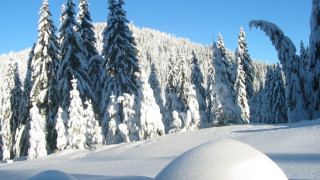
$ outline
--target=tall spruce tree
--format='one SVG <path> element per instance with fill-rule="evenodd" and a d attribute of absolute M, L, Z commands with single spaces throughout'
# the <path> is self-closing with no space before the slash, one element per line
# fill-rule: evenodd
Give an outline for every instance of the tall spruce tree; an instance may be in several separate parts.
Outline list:
<path fill-rule="evenodd" d="M 160 109 L 160 111 L 162 115 L 162 122 L 166 122 L 165 121 L 168 117 L 168 115 L 164 105 L 163 100 L 161 96 L 162 94 L 162 90 L 160 86 L 160 84 L 158 78 L 158 73 L 154 63 L 152 63 L 151 66 L 151 71 L 148 82 L 153 90 L 155 98 L 155 100 Z"/>
<path fill-rule="evenodd" d="M 277 66 L 275 68 L 273 75 L 273 89 L 272 102 L 273 106 L 272 107 L 273 122 L 271 122 L 275 124 L 280 123 L 287 123 L 288 121 L 287 115 L 286 108 L 284 108 L 286 103 L 285 94 L 285 89 L 282 72 L 281 66 L 278 63 Z"/>
<path fill-rule="evenodd" d="M 252 66 L 252 61 L 248 52 L 247 41 L 246 43 L 245 37 L 246 35 L 242 27 L 241 26 L 239 34 L 238 47 L 236 51 L 236 54 L 237 58 L 241 58 L 241 64 L 243 68 L 243 70 L 245 74 L 245 85 L 246 89 L 247 99 L 250 100 L 254 93 L 253 87 L 254 75 L 253 69 Z"/>
<path fill-rule="evenodd" d="M 78 80 L 78 88 L 82 102 L 85 102 L 86 98 L 92 99 L 93 94 L 91 88 L 89 84 L 90 78 L 88 72 L 88 63 L 87 59 L 88 53 L 84 45 L 83 40 L 80 35 L 75 29 L 79 29 L 80 26 L 75 19 L 75 4 L 72 0 L 68 0 L 65 5 L 65 11 L 62 12 L 61 16 L 64 20 L 61 25 L 59 30 L 61 43 L 61 63 L 57 74 L 58 78 L 58 86 L 60 102 L 62 108 L 65 109 L 69 106 L 70 102 L 69 95 L 72 88 L 71 81 L 73 77 Z"/>
<path fill-rule="evenodd" d="M 175 61 L 172 54 L 170 56 L 168 67 L 168 71 L 167 82 L 165 91 L 166 101 L 165 107 L 167 112 L 170 114 L 170 118 L 166 119 L 165 123 L 166 131 L 167 132 L 169 132 L 173 123 L 173 112 L 176 111 L 176 112 L 180 110 L 181 103 L 180 105 L 179 100 L 179 94 L 178 94 L 180 82 L 180 71 L 177 60 Z"/>
<path fill-rule="evenodd" d="M 103 66 L 106 68 L 106 76 L 104 82 L 104 91 L 108 99 L 111 94 L 116 96 L 120 96 L 126 93 L 132 94 L 136 95 L 138 87 L 136 80 L 140 71 L 138 64 L 138 59 L 136 55 L 137 52 L 135 40 L 128 26 L 129 21 L 126 18 L 126 11 L 121 7 L 124 5 L 124 1 L 120 0 L 117 2 L 114 0 L 109 0 L 109 6 L 110 12 L 108 16 L 107 26 L 103 33 L 103 37 L 104 44 L 102 54 L 104 58 Z"/>
<path fill-rule="evenodd" d="M 246 80 L 246 74 L 243 68 L 242 61 L 243 60 L 240 54 L 241 52 L 241 45 L 239 42 L 238 48 L 236 54 L 236 78 L 234 86 L 234 88 L 236 99 L 236 104 L 239 110 L 240 118 L 240 120 L 244 123 L 249 123 L 250 121 L 250 112 L 249 103 L 247 97 L 246 84 L 245 86 Z"/>
<path fill-rule="evenodd" d="M 41 8 L 39 13 L 41 16 L 39 21 L 38 36 L 38 42 L 35 48 L 34 53 L 35 54 L 31 65 L 33 70 L 32 73 L 31 80 L 33 84 L 30 94 L 30 100 L 36 103 L 37 108 L 39 108 L 40 114 L 48 123 L 48 131 L 50 136 L 54 126 L 53 122 L 55 114 L 57 109 L 57 94 L 55 90 L 58 87 L 51 87 L 57 84 L 56 77 L 57 69 L 60 62 L 59 57 L 59 51 L 60 49 L 57 36 L 55 34 L 56 30 L 57 30 L 53 22 L 50 17 L 52 15 L 50 11 L 49 6 L 48 0 L 43 0 L 43 4 Z M 49 138 L 48 143 L 51 148 L 54 146 L 50 144 L 51 137 Z M 51 111 L 49 114 L 49 109 Z M 33 119 L 34 121 L 38 119 Z"/>
<path fill-rule="evenodd" d="M 123 0 L 116 1 L 114 0 L 108 0 L 109 6 L 108 24 L 103 33 L 103 39 L 104 43 L 102 53 L 104 60 L 102 64 L 105 69 L 103 85 L 101 108 L 100 112 L 105 115 L 103 121 L 107 125 L 110 117 L 106 108 L 111 95 L 118 97 L 123 96 L 129 101 L 133 99 L 136 104 L 138 93 L 138 86 L 137 81 L 140 75 L 140 68 L 138 64 L 137 51 L 135 39 L 128 26 L 129 22 L 126 17 L 126 11 L 121 7 L 125 4 Z M 124 122 L 127 118 L 125 113 L 126 103 L 122 103 L 123 106 L 119 106 L 120 108 L 119 112 L 120 122 Z M 130 132 L 131 127 L 127 127 L 129 130 L 129 134 L 133 134 L 136 132 Z M 130 105 L 130 108 L 134 107 L 137 108 L 137 105 Z M 127 137 L 123 137 L 122 140 L 127 141 Z M 130 141 L 135 139 L 130 137 Z M 136 115 L 138 115 L 138 111 L 136 110 Z"/>
<path fill-rule="evenodd" d="M 92 24 L 92 20 L 91 15 L 89 8 L 89 3 L 85 0 L 80 0 L 79 8 L 80 10 L 77 16 L 77 19 L 80 26 L 77 30 L 79 33 L 84 42 L 84 46 L 88 52 L 87 58 L 88 62 L 88 68 L 90 80 L 90 84 L 91 88 L 94 93 L 94 95 L 92 99 L 93 101 L 94 111 L 98 113 L 98 103 L 101 91 L 101 85 L 102 77 L 101 79 L 102 70 L 101 66 L 102 60 L 101 56 L 99 55 L 95 45 L 96 41 L 97 41 L 95 36 L 94 27 Z"/>
<path fill-rule="evenodd" d="M 0 134 L 2 138 L 2 156 L 3 160 L 8 160 L 12 159 L 17 156 L 15 149 L 14 150 L 16 130 L 20 123 L 19 118 L 19 108 L 22 94 L 21 85 L 17 64 L 14 64 L 11 59 L 5 78 L 6 86 L 5 86 L 3 102 L 1 109 L 1 115 L 2 113 L 1 122 L 1 129 Z"/>
<path fill-rule="evenodd" d="M 226 55 L 225 46 L 220 33 L 219 38 L 218 44 L 215 44 L 214 51 L 213 59 L 214 77 L 210 77 L 213 79 L 208 79 L 211 87 L 209 87 L 210 92 L 208 92 L 209 98 L 209 102 L 208 107 L 212 108 L 208 110 L 210 115 L 212 113 L 211 121 L 213 121 L 210 125 L 224 125 L 230 123 L 242 123 L 237 119 L 239 119 L 238 114 L 235 107 L 235 95 L 232 81 L 233 77 L 230 71 L 230 66 L 229 61 Z"/>
<path fill-rule="evenodd" d="M 199 61 L 194 51 L 192 51 L 192 67 L 191 80 L 191 84 L 194 85 L 195 90 L 196 94 L 196 99 L 198 103 L 200 115 L 201 117 L 201 125 L 202 127 L 206 127 L 207 125 L 207 118 L 205 113 L 206 109 L 206 92 L 204 87 L 203 86 L 204 81 L 203 79 L 203 75 L 202 73 L 199 65 Z"/>
<path fill-rule="evenodd" d="M 15 146 L 14 144 L 15 150 L 14 149 L 15 153 L 17 156 L 26 156 L 27 154 L 28 132 L 26 128 L 27 127 L 26 125 L 30 118 L 30 112 L 29 112 L 31 108 L 30 97 L 30 93 L 33 86 L 33 82 L 31 81 L 32 77 L 32 64 L 34 57 L 34 51 L 36 46 L 35 42 L 29 54 L 29 58 L 27 62 L 27 70 L 23 85 L 23 89 L 20 106 L 19 109 L 19 120 L 20 122 L 18 128 L 16 129 Z"/>
<path fill-rule="evenodd" d="M 313 102 L 312 107 L 309 111 L 312 115 L 311 119 L 315 119 L 320 117 L 320 1 L 318 0 L 313 0 L 312 3 L 312 10 L 310 24 L 311 28 L 311 32 L 309 40 L 310 65 L 310 72 L 312 72 L 309 79 L 311 80 L 309 88 L 314 92 L 312 96 L 309 95 L 309 102 Z"/>
<path fill-rule="evenodd" d="M 27 69 L 26 76 L 24 80 L 23 87 L 23 93 L 22 100 L 20 108 L 20 116 L 19 118 L 22 124 L 26 124 L 27 120 L 29 116 L 30 104 L 30 93 L 33 85 L 32 78 L 32 62 L 34 58 L 34 52 L 36 45 L 36 43 L 35 42 L 29 54 L 29 57 L 27 63 Z"/>

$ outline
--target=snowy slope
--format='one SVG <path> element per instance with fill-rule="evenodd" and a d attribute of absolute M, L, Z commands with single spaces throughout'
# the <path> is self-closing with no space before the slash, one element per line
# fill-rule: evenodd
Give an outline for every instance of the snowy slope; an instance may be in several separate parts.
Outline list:
<path fill-rule="evenodd" d="M 35 176 L 30 179 L 42 179 L 47 176 L 54 176 L 63 177 L 60 179 L 91 179 L 148 179 L 153 178 L 173 160 L 185 152 L 193 148 L 208 142 L 216 142 L 225 139 L 232 139 L 240 141 L 249 145 L 261 151 L 271 158 L 284 172 L 289 179 L 320 179 L 320 120 L 304 121 L 294 124 L 272 125 L 242 125 L 210 128 L 197 131 L 173 134 L 171 134 L 150 140 L 133 143 L 107 146 L 102 146 L 95 150 L 68 150 L 37 159 L 6 164 L 0 164 L 0 175 L 1 179 L 13 180 L 26 179 Z"/>

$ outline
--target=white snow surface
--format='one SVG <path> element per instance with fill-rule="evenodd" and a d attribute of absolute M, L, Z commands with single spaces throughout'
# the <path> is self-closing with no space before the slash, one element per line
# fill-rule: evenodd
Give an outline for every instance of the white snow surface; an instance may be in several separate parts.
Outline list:
<path fill-rule="evenodd" d="M 156 176 L 155 180 L 192 180 L 196 179 L 225 180 L 288 180 L 283 172 L 272 160 L 262 153 L 248 145 L 238 141 L 232 140 L 223 140 L 218 142 L 210 142 L 199 146 L 187 152 L 180 156 L 172 162 Z"/>
<path fill-rule="evenodd" d="M 52 178 L 56 177 L 62 180 L 77 179 L 77 180 L 132 179 L 153 179 L 172 161 L 184 153 L 205 143 L 212 144 L 218 143 L 226 139 L 231 139 L 239 141 L 248 145 L 264 153 L 276 163 L 283 171 L 288 179 L 294 180 L 311 179 L 319 179 L 320 175 L 320 119 L 311 121 L 305 121 L 294 123 L 275 125 L 252 124 L 209 128 L 196 131 L 184 132 L 171 134 L 148 140 L 131 143 L 115 145 L 101 146 L 96 149 L 88 150 L 67 150 L 60 152 L 41 158 L 17 162 L 0 164 L 0 179 L 13 180 L 28 179 L 37 180 L 44 176 Z M 201 168 L 206 168 L 206 163 L 200 164 Z M 233 150 L 240 153 L 236 145 Z M 254 155 L 254 152 L 245 156 Z"/>

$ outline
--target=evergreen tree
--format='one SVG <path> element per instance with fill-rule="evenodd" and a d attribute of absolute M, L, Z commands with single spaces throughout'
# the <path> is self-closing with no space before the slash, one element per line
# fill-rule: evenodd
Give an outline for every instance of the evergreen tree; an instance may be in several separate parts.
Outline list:
<path fill-rule="evenodd" d="M 6 86 L 5 86 L 3 102 L 1 109 L 1 130 L 0 134 L 2 139 L 2 156 L 3 160 L 8 160 L 12 159 L 17 156 L 17 152 L 15 151 L 14 146 L 16 142 L 15 136 L 16 134 L 16 130 L 20 123 L 19 118 L 19 108 L 22 94 L 21 85 L 17 64 L 15 64 L 11 61 L 8 68 L 7 73 L 5 77 Z"/>
<path fill-rule="evenodd" d="M 311 28 L 311 32 L 309 40 L 309 44 L 310 64 L 310 70 L 311 74 L 309 78 L 311 80 L 309 84 L 310 84 L 310 89 L 312 89 L 313 95 L 309 95 L 309 102 L 313 102 L 312 104 L 312 108 L 309 110 L 312 115 L 311 119 L 315 119 L 320 117 L 320 1 L 318 0 L 313 0 L 312 3 L 312 10 L 310 24 Z"/>
<path fill-rule="evenodd" d="M 288 121 L 287 115 L 286 108 L 284 108 L 286 103 L 285 94 L 285 90 L 284 83 L 283 79 L 282 72 L 281 68 L 279 64 L 276 65 L 273 75 L 273 82 L 274 86 L 273 86 L 272 105 L 273 103 L 272 110 L 272 115 L 274 116 L 272 124 L 273 123 L 275 124 L 280 123 L 287 123 Z"/>
<path fill-rule="evenodd" d="M 37 107 L 36 103 L 34 101 L 32 107 L 30 110 L 30 120 L 29 141 L 28 158 L 31 159 L 39 157 L 42 157 L 47 155 L 46 144 L 45 129 L 46 131 L 45 122 L 45 117 L 43 117 L 40 113 L 40 111 Z"/>
<path fill-rule="evenodd" d="M 149 78 L 149 83 L 152 89 L 153 89 L 153 93 L 155 97 L 155 100 L 160 109 L 160 111 L 162 115 L 162 122 L 166 122 L 165 121 L 168 117 L 168 115 L 166 109 L 165 109 L 163 101 L 161 96 L 162 94 L 162 90 L 160 86 L 159 79 L 158 81 L 157 75 L 158 73 L 154 63 L 152 63 L 151 68 L 151 72 Z"/>
<path fill-rule="evenodd" d="M 201 122 L 200 112 L 199 103 L 198 104 L 196 89 L 194 85 L 190 85 L 192 86 L 189 86 L 188 95 L 188 107 L 187 114 L 185 118 L 184 129 L 187 130 L 197 130 L 201 128 L 201 124 L 203 126 Z"/>
<path fill-rule="evenodd" d="M 91 15 L 89 9 L 89 3 L 85 0 L 80 0 L 79 8 L 80 10 L 77 16 L 78 21 L 79 25 L 80 25 L 78 29 L 77 29 L 80 35 L 84 42 L 84 46 L 88 52 L 87 61 L 88 59 L 88 68 L 90 80 L 90 84 L 91 88 L 94 93 L 93 99 L 94 103 L 94 110 L 98 113 L 97 108 L 98 110 L 98 100 L 100 96 L 101 90 L 101 85 L 102 77 L 101 79 L 102 71 L 101 66 L 102 60 L 95 46 L 96 40 L 94 29 L 92 22 Z"/>
<path fill-rule="evenodd" d="M 238 47 L 236 51 L 236 54 L 237 58 L 241 58 L 241 64 L 243 68 L 243 70 L 245 74 L 245 85 L 246 89 L 247 99 L 250 100 L 254 93 L 253 87 L 254 75 L 253 69 L 252 66 L 252 61 L 248 52 L 247 43 L 245 39 L 246 34 L 245 33 L 242 27 L 240 29 L 238 44 Z"/>
<path fill-rule="evenodd" d="M 160 136 L 165 134 L 165 128 L 162 119 L 162 117 L 159 106 L 157 105 L 154 94 L 147 80 L 146 74 L 142 73 L 142 80 L 140 86 L 139 92 L 139 96 L 140 116 L 140 124 L 141 128 L 139 130 L 139 138 L 140 140 L 144 139 L 148 139 Z"/>
<path fill-rule="evenodd" d="M 186 70 L 186 66 L 184 60 L 181 59 L 183 58 L 179 58 L 180 64 L 180 78 L 178 86 L 178 102 L 180 107 L 178 110 L 182 113 L 186 113 L 188 109 L 188 91 L 189 83 L 187 77 Z"/>
<path fill-rule="evenodd" d="M 179 111 L 180 109 L 181 104 L 179 104 L 178 95 L 179 86 L 180 82 L 180 76 L 179 78 L 180 72 L 178 65 L 177 67 L 178 62 L 174 61 L 173 57 L 171 54 L 169 61 L 168 74 L 167 79 L 167 83 L 165 92 L 166 98 L 166 104 L 165 106 L 168 113 L 173 116 L 172 112 L 173 113 L 175 111 Z M 174 119 L 170 118 L 167 118 L 165 124 L 167 133 L 169 131 Z"/>
<path fill-rule="evenodd" d="M 216 95 L 213 89 L 213 84 L 215 84 L 215 70 L 212 63 L 211 65 L 210 63 L 209 67 L 207 81 L 206 99 L 206 104 L 207 106 L 206 113 L 208 120 L 208 126 L 214 126 L 214 120 L 215 118 L 213 112 L 213 104 L 215 100 L 215 95 Z M 217 47 L 215 43 L 214 43 L 213 47 Z"/>
<path fill-rule="evenodd" d="M 196 93 L 196 99 L 198 103 L 201 119 L 201 125 L 202 127 L 206 127 L 207 125 L 207 118 L 205 113 L 206 109 L 206 102 L 205 98 L 206 94 L 205 88 L 203 86 L 204 81 L 203 79 L 203 75 L 200 68 L 198 59 L 194 51 L 192 51 L 192 57 L 193 55 L 192 62 L 192 67 L 191 80 L 191 84 L 194 85 Z"/>
<path fill-rule="evenodd" d="M 67 122 L 69 118 L 67 113 L 61 108 L 59 108 L 55 120 L 56 121 L 55 126 L 55 130 L 57 134 L 57 138 L 56 143 L 57 143 L 56 145 L 57 149 L 61 151 L 65 149 L 67 145 L 67 139 L 68 135 L 67 126 Z"/>
<path fill-rule="evenodd" d="M 232 74 L 230 74 L 230 69 L 229 65 L 228 60 L 225 53 L 225 47 L 221 36 L 219 33 L 219 38 L 218 45 L 214 44 L 213 66 L 215 74 L 213 78 L 208 80 L 210 84 L 208 95 L 209 95 L 209 102 L 208 107 L 212 107 L 208 111 L 213 115 L 212 122 L 213 118 L 214 120 L 211 125 L 224 125 L 230 123 L 240 123 L 238 119 L 238 114 L 236 111 L 234 90 L 232 80 Z"/>
<path fill-rule="evenodd" d="M 79 29 L 80 25 L 76 22 L 75 17 L 75 4 L 72 0 L 68 0 L 65 5 L 65 11 L 61 14 L 64 20 L 61 25 L 59 30 L 60 34 L 61 46 L 61 64 L 59 68 L 57 76 L 59 81 L 58 86 L 60 102 L 63 109 L 66 109 L 70 103 L 69 96 L 70 92 L 72 89 L 71 81 L 73 76 L 78 80 L 78 88 L 82 102 L 84 102 L 86 98 L 92 99 L 93 95 L 91 88 L 89 84 L 90 79 L 88 73 L 88 65 L 87 58 L 88 54 L 84 44 L 83 40 L 79 34 L 75 29 Z"/>
<path fill-rule="evenodd" d="M 106 138 L 106 144 L 117 144 L 122 142 L 119 132 L 118 125 L 119 127 L 120 122 L 120 118 L 119 113 L 120 107 L 115 96 L 111 95 L 110 100 L 107 108 L 108 114 L 106 113 L 109 117 L 105 117 L 102 122 L 102 124 L 103 136 L 104 134 Z M 107 120 L 110 119 L 109 121 Z"/>
<path fill-rule="evenodd" d="M 265 83 L 266 85 L 262 91 L 263 92 L 259 94 L 259 102 L 257 110 L 258 118 L 258 122 L 261 123 L 275 124 L 280 123 L 287 123 L 288 121 L 286 108 L 284 108 L 286 103 L 285 96 L 285 90 L 284 85 L 281 68 L 279 64 L 277 66 L 269 67 L 268 70 L 266 77 L 266 81 Z"/>
<path fill-rule="evenodd" d="M 97 146 L 98 145 L 102 145 L 103 141 L 102 131 L 100 125 L 99 127 L 99 123 L 95 118 L 95 117 L 91 102 L 92 101 L 88 100 L 85 103 L 86 107 L 84 113 L 84 117 L 86 120 L 86 146 L 90 148 L 93 148 Z"/>
<path fill-rule="evenodd" d="M 74 79 L 72 80 L 71 81 L 73 90 L 70 91 L 70 105 L 68 109 L 69 114 L 69 118 L 67 126 L 68 126 L 68 147 L 72 148 L 73 149 L 84 149 L 86 146 L 86 135 L 85 137 L 86 131 L 86 120 L 84 116 L 84 110 L 80 96 L 80 92 L 77 89 L 77 84 L 78 80 Z"/>
<path fill-rule="evenodd" d="M 53 123 L 55 114 L 57 110 L 57 98 L 56 85 L 57 83 L 56 76 L 60 60 L 59 59 L 59 51 L 60 49 L 57 36 L 55 34 L 56 28 L 53 22 L 50 17 L 52 15 L 50 11 L 49 6 L 48 0 L 43 0 L 43 4 L 39 12 L 41 15 L 39 22 L 38 35 L 38 42 L 35 48 L 34 53 L 35 55 L 32 61 L 32 72 L 31 81 L 34 83 L 30 92 L 30 101 L 35 102 L 40 111 L 40 115 L 45 118 L 48 123 L 48 131 L 50 135 L 54 127 Z M 52 138 L 48 137 L 49 146 L 52 148 L 55 146 L 49 143 Z M 49 114 L 49 109 L 51 111 Z"/>
<path fill-rule="evenodd" d="M 111 95 L 117 96 L 118 101 L 120 96 L 124 96 L 124 101 L 122 101 L 119 112 L 120 123 L 119 127 L 123 142 L 126 142 L 138 139 L 138 130 L 131 129 L 131 125 L 136 126 L 136 122 L 131 122 L 131 117 L 125 117 L 129 115 L 125 113 L 125 109 L 138 108 L 136 102 L 138 94 L 138 86 L 137 81 L 139 78 L 140 69 L 138 63 L 136 44 L 135 40 L 128 26 L 128 21 L 126 18 L 126 11 L 121 7 L 125 4 L 123 0 L 116 1 L 114 0 L 108 0 L 109 5 L 108 24 L 103 33 L 103 41 L 104 43 L 102 53 L 104 60 L 102 64 L 104 68 L 103 86 L 100 110 L 100 114 L 104 114 L 104 119 L 102 120 L 107 126 L 110 116 L 106 110 Z M 137 115 L 138 117 L 138 110 L 132 109 L 135 113 L 129 112 L 130 116 Z M 129 125 L 125 127 L 126 121 L 129 121 Z M 130 106 L 124 102 L 129 102 Z M 139 126 L 135 127 L 139 129 Z M 134 104 L 132 104 L 132 99 Z"/>
<path fill-rule="evenodd" d="M 242 63 L 241 50 L 240 51 L 241 46 L 240 42 L 236 53 L 237 54 L 236 73 L 236 80 L 234 85 L 234 89 L 236 97 L 236 104 L 239 110 L 240 118 L 240 120 L 244 123 L 249 123 L 250 121 L 250 110 L 248 101 L 247 97 L 246 84 L 245 86 L 246 80 L 246 74 L 244 71 Z"/>
<path fill-rule="evenodd" d="M 104 58 L 103 65 L 106 69 L 106 73 L 104 81 L 103 96 L 103 101 L 102 110 L 105 110 L 107 100 L 111 94 L 115 95 L 116 97 L 121 96 L 125 93 L 134 94 L 136 97 L 138 88 L 136 80 L 140 71 L 138 64 L 138 59 L 136 55 L 137 49 L 135 48 L 136 44 L 135 40 L 127 24 L 129 22 L 126 18 L 126 11 L 123 10 L 124 1 L 120 0 L 117 2 L 114 0 L 109 0 L 109 6 L 108 25 L 103 33 L 103 38 L 104 44 L 102 54 Z"/>
<path fill-rule="evenodd" d="M 27 120 L 29 116 L 30 104 L 30 93 L 33 85 L 32 78 L 32 62 L 34 58 L 34 50 L 36 46 L 36 44 L 35 42 L 29 54 L 29 58 L 27 62 L 27 71 L 26 76 L 24 81 L 23 86 L 22 100 L 20 108 L 20 116 L 19 118 L 21 122 L 21 124 L 26 124 Z"/>
<path fill-rule="evenodd" d="M 307 48 L 305 47 L 303 42 L 301 40 L 300 47 L 300 60 L 301 60 L 300 62 L 304 71 L 305 71 L 304 74 L 306 77 L 307 73 L 307 72 L 311 71 L 309 69 L 310 65 L 309 67 L 309 48 Z"/>
<path fill-rule="evenodd" d="M 273 81 L 273 72 L 274 70 L 270 67 L 268 67 L 268 71 L 266 75 L 266 78 L 265 82 L 266 86 L 263 88 L 259 94 L 259 101 L 257 111 L 257 115 L 258 119 L 257 122 L 260 123 L 270 123 L 273 121 L 272 118 L 272 105 L 273 107 L 272 101 L 273 89 L 272 91 Z"/>

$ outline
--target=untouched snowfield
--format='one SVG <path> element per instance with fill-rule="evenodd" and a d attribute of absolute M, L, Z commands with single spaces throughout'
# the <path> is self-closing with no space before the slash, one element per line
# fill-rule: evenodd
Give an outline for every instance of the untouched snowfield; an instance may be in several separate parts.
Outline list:
<path fill-rule="evenodd" d="M 270 125 L 241 125 L 210 128 L 197 131 L 171 134 L 158 138 L 134 143 L 105 146 L 100 147 L 94 150 L 67 150 L 60 152 L 38 159 L 9 163 L 0 164 L 0 179 L 13 180 L 30 179 L 34 180 L 45 179 L 55 179 L 66 180 L 75 179 L 80 180 L 84 179 L 91 180 L 118 179 L 150 179 L 154 178 L 172 161 L 185 152 L 190 150 L 205 143 L 213 144 L 224 139 L 233 139 L 245 143 L 258 150 L 264 153 L 276 163 L 283 171 L 288 179 L 294 180 L 311 179 L 320 179 L 320 120 L 314 120 L 312 121 L 304 121 L 292 124 Z M 203 169 L 209 164 L 204 163 Z M 237 151 L 237 145 L 233 151 Z"/>

